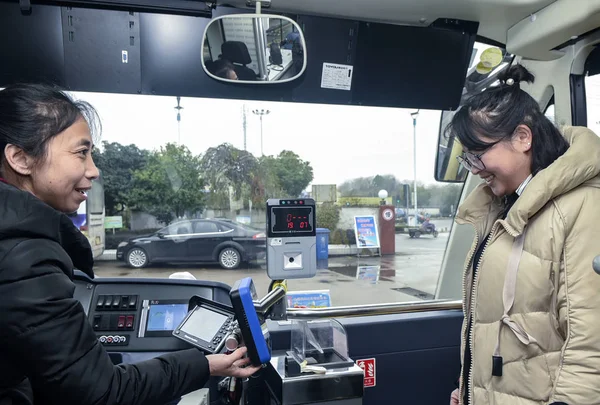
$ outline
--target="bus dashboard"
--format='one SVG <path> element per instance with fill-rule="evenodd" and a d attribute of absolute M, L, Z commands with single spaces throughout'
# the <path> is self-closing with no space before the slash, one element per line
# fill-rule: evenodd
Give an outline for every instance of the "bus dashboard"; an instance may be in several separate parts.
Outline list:
<path fill-rule="evenodd" d="M 190 348 L 186 343 L 172 336 L 172 332 L 187 314 L 189 300 L 195 295 L 224 304 L 230 304 L 229 295 L 229 287 L 222 283 L 190 280 L 124 279 L 99 278 L 92 280 L 82 273 L 76 272 L 74 282 L 76 287 L 74 296 L 81 304 L 93 328 L 100 343 L 110 352 L 166 352 Z"/>

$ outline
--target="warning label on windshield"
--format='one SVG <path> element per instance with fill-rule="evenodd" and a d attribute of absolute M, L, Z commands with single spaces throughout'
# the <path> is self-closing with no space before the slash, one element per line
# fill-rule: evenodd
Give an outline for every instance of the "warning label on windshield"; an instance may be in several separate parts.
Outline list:
<path fill-rule="evenodd" d="M 323 88 L 351 91 L 352 76 L 353 72 L 353 66 L 329 63 L 325 62 L 323 66 L 321 86 Z"/>

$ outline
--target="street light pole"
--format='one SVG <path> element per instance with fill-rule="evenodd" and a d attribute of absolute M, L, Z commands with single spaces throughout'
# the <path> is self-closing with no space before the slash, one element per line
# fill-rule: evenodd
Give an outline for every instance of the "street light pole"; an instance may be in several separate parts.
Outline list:
<path fill-rule="evenodd" d="M 417 188 L 417 161 L 416 138 L 416 132 L 417 120 L 420 110 L 416 110 L 418 111 L 410 114 L 413 120 L 413 149 L 414 171 L 414 199 L 415 221 L 414 225 L 417 226 L 418 222 Z"/>
<path fill-rule="evenodd" d="M 270 110 L 266 110 L 262 109 L 258 110 L 259 109 L 256 109 L 252 111 L 254 114 L 259 116 L 260 122 L 261 143 L 261 156 L 264 156 L 263 147 L 263 117 L 264 115 L 268 115 L 270 112 Z"/>
<path fill-rule="evenodd" d="M 180 144 L 181 143 L 180 138 L 180 132 L 181 116 L 180 111 L 184 108 L 180 106 L 180 101 L 181 97 L 177 96 L 177 105 L 178 106 L 174 107 L 177 111 L 178 132 L 178 144 Z"/>
<path fill-rule="evenodd" d="M 248 150 L 247 149 L 247 133 L 246 110 L 246 105 L 244 104 L 242 108 L 243 120 L 243 125 L 242 123 L 243 129 L 243 139 L 244 151 Z"/>

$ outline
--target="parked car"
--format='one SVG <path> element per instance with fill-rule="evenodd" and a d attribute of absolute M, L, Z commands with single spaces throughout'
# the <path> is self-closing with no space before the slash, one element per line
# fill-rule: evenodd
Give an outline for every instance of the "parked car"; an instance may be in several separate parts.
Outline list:
<path fill-rule="evenodd" d="M 117 259 L 122 260 L 132 268 L 142 268 L 147 266 L 151 263 L 183 263 L 187 262 L 204 263 L 219 263 L 224 269 L 234 269 L 244 262 L 248 262 L 264 258 L 266 254 L 266 236 L 264 232 L 234 221 L 222 219 L 195 219 L 178 221 L 152 234 L 132 238 L 119 244 L 117 250 Z"/>

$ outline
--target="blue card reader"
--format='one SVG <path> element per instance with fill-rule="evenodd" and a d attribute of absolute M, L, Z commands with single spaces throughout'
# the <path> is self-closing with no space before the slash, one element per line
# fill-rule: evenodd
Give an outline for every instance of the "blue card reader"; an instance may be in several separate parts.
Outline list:
<path fill-rule="evenodd" d="M 248 277 L 243 279 L 236 281 L 230 292 L 230 297 L 236 318 L 250 359 L 253 365 L 257 366 L 269 362 L 271 358 L 271 352 L 269 334 L 266 324 L 262 324 L 255 309 L 253 300 L 256 296 L 256 294 L 252 278 Z"/>

